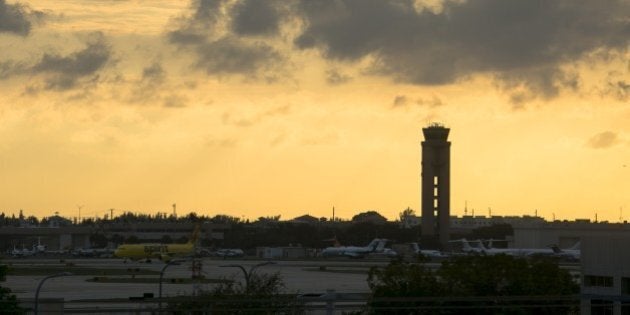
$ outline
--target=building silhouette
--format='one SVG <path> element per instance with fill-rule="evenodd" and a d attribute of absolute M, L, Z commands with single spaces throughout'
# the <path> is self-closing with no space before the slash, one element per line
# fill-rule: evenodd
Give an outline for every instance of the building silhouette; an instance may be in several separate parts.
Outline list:
<path fill-rule="evenodd" d="M 447 140 L 450 129 L 438 124 L 433 124 L 422 129 L 425 139 L 422 143 L 421 181 L 422 217 L 421 222 L 423 246 L 428 247 L 440 247 L 444 249 L 448 247 L 449 235 L 450 205 L 450 147 L 451 143 Z"/>

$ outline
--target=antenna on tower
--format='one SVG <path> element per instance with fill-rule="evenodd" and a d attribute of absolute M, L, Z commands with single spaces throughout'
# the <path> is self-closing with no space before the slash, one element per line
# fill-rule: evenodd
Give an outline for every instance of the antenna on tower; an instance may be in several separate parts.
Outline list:
<path fill-rule="evenodd" d="M 173 214 L 174 218 L 177 218 L 176 207 L 176 203 L 173 203 L 172 208 L 173 206 Z"/>
<path fill-rule="evenodd" d="M 467 206 L 467 200 L 465 200 L 465 210 L 464 208 L 465 216 L 466 216 L 468 211 Z"/>
<path fill-rule="evenodd" d="M 78 211 L 78 221 L 80 224 L 81 220 L 81 210 L 83 207 L 83 205 L 77 205 Z"/>
<path fill-rule="evenodd" d="M 334 223 L 335 219 L 335 208 L 333 205 L 332 210 L 332 220 Z"/>

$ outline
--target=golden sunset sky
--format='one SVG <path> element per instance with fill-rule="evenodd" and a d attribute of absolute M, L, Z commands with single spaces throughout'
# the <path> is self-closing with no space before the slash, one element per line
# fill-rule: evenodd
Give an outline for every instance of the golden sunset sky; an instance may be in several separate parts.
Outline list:
<path fill-rule="evenodd" d="M 56 211 L 65 216 L 77 216 L 81 204 L 83 216 L 104 216 L 111 209 L 144 213 L 169 212 L 175 202 L 179 213 L 225 214 L 249 218 L 280 214 L 283 220 L 306 214 L 330 217 L 334 205 L 338 217 L 346 218 L 373 209 L 393 220 L 408 206 L 420 213 L 420 128 L 437 121 L 451 128 L 451 214 L 463 216 L 465 202 L 476 215 L 509 215 L 535 215 L 560 219 L 585 218 L 616 221 L 630 217 L 630 1 L 450 0 L 226 1 L 116 0 L 0 0 L 0 212 L 50 216 Z"/>

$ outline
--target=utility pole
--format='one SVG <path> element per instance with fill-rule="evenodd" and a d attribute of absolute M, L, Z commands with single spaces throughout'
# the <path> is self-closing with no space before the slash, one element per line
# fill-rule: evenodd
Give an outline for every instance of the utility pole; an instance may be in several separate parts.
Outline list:
<path fill-rule="evenodd" d="M 81 210 L 83 207 L 83 205 L 77 205 L 78 211 L 78 221 L 80 224 L 81 220 Z"/>

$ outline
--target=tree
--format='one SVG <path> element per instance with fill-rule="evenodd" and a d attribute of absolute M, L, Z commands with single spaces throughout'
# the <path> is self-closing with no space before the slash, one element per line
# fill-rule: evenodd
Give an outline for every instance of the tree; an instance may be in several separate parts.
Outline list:
<path fill-rule="evenodd" d="M 211 290 L 204 292 L 197 296 L 192 298 L 186 297 L 181 298 L 169 303 L 169 312 L 176 314 L 204 314 L 208 313 L 215 314 L 293 314 L 297 313 L 298 305 L 293 295 L 283 295 L 284 283 L 279 273 L 268 274 L 251 273 L 248 285 L 232 280 L 227 281 L 219 284 Z"/>
<path fill-rule="evenodd" d="M 579 287 L 573 280 L 568 271 L 559 268 L 556 262 L 549 259 L 541 258 L 526 259 L 503 255 L 486 256 L 481 254 L 461 257 L 454 257 L 444 262 L 438 271 L 429 270 L 421 264 L 407 264 L 395 261 L 383 269 L 371 269 L 368 278 L 368 284 L 372 292 L 372 299 L 369 303 L 370 311 L 381 314 L 458 314 L 464 310 L 468 314 L 568 314 L 576 312 L 580 302 L 572 297 L 579 292 Z M 403 298 L 409 298 L 401 301 L 392 301 L 391 298 Z"/>
<path fill-rule="evenodd" d="M 416 216 L 416 214 L 415 210 L 414 210 L 409 207 L 406 208 L 406 209 L 399 213 L 399 217 L 401 222 L 404 222 L 408 217 L 412 217 Z"/>
<path fill-rule="evenodd" d="M 425 301 L 388 301 L 392 298 L 438 297 L 443 295 L 442 287 L 434 273 L 422 264 L 413 263 L 413 264 L 400 261 L 392 261 L 386 268 L 381 269 L 373 266 L 368 273 L 368 285 L 372 293 L 369 303 L 369 308 L 372 313 L 402 314 L 414 314 L 410 310 L 435 307 L 439 304 L 433 301 L 423 302 Z"/>
<path fill-rule="evenodd" d="M 26 311 L 19 307 L 18 302 L 15 295 L 11 294 L 11 290 L 9 288 L 5 288 L 0 286 L 0 314 L 24 314 Z M 8 265 L 0 265 L 0 281 L 6 281 L 6 274 L 8 269 Z"/>
<path fill-rule="evenodd" d="M 370 222 L 374 223 L 379 224 L 387 222 L 387 219 L 376 211 L 372 210 L 370 210 L 354 215 L 352 219 L 353 222 Z"/>

